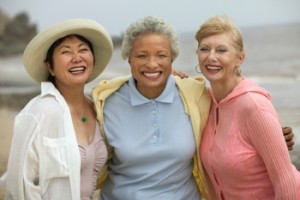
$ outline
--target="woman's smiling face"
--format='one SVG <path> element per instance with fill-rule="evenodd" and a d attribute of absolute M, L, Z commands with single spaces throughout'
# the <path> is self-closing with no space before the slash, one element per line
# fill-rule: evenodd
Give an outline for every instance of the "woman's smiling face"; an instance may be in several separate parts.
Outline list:
<path fill-rule="evenodd" d="M 136 81 L 137 88 L 141 94 L 148 98 L 155 98 L 161 94 L 172 71 L 172 56 L 169 39 L 165 36 L 162 35 L 149 33 L 149 34 L 139 36 L 134 42 L 128 61 L 131 67 L 131 71 L 133 76 Z"/>
<path fill-rule="evenodd" d="M 53 66 L 50 70 L 50 73 L 55 76 L 55 80 L 58 87 L 61 85 L 65 85 L 74 86 L 79 85 L 83 86 L 89 78 L 93 70 L 94 61 L 94 57 L 92 51 L 88 45 L 88 44 L 82 41 L 76 36 L 69 36 L 64 39 L 62 43 L 57 46 L 54 50 L 53 55 Z"/>
<path fill-rule="evenodd" d="M 243 53 L 238 51 L 235 47 L 232 39 L 229 33 L 224 33 L 220 34 L 217 34 L 209 36 L 205 38 L 199 43 L 198 52 L 198 59 L 201 71 L 206 78 L 208 80 L 212 83 L 210 84 L 226 82 L 232 78 L 237 75 L 233 72 L 237 66 L 240 66 L 243 61 L 244 57 L 243 58 Z"/>

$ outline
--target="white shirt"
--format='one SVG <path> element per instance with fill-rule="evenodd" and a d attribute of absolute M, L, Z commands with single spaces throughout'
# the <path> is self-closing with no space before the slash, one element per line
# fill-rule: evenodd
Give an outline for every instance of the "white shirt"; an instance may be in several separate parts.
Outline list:
<path fill-rule="evenodd" d="M 25 199 L 36 200 L 41 199 L 48 200 L 66 200 L 70 199 L 75 200 L 80 199 L 80 155 L 76 138 L 69 109 L 63 97 L 52 83 L 46 82 L 41 84 L 41 94 L 30 101 L 25 107 L 17 116 L 15 120 L 14 132 L 7 170 L 6 174 L 1 178 L 4 182 L 7 196 L 6 199 L 12 199 L 21 200 Z"/>

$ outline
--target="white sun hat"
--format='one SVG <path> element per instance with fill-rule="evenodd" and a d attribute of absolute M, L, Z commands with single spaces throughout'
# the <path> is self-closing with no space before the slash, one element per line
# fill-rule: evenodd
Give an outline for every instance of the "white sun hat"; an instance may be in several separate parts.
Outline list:
<path fill-rule="evenodd" d="M 107 65 L 112 55 L 113 51 L 113 45 L 112 40 L 108 32 L 104 27 L 94 20 L 82 18 L 72 19 L 63 21 L 57 24 L 53 25 L 42 31 L 33 38 L 29 43 L 25 49 L 23 56 L 23 61 L 25 68 L 30 76 L 36 81 L 39 82 L 46 81 L 49 75 L 48 71 L 44 65 L 44 61 L 46 57 L 47 52 L 50 47 L 55 41 L 68 35 L 79 35 L 89 40 L 93 46 L 95 63 L 93 71 L 88 81 L 89 82 L 93 80 L 100 75 Z"/>

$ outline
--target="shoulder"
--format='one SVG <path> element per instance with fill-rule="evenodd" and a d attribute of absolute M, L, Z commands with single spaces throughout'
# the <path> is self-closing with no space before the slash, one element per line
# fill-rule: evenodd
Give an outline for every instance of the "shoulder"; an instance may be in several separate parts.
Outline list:
<path fill-rule="evenodd" d="M 182 89 L 199 90 L 197 91 L 201 90 L 201 91 L 205 89 L 206 89 L 205 82 L 205 80 L 204 79 L 200 77 L 192 78 L 184 78 L 182 79 L 176 76 L 175 75 L 175 79 L 176 85 L 180 88 L 178 89 Z"/>
<path fill-rule="evenodd" d="M 239 101 L 240 105 L 244 107 L 245 108 L 252 109 L 256 109 L 267 108 L 271 106 L 272 106 L 272 104 L 269 98 L 264 95 L 261 94 L 256 92 L 248 92 L 243 95 L 240 96 L 240 100 Z"/>
<path fill-rule="evenodd" d="M 175 77 L 176 84 L 181 94 L 200 98 L 204 96 L 210 99 L 209 96 L 208 88 L 206 86 L 205 79 L 201 77 L 190 78 L 186 78 L 182 79 L 176 76 Z"/>
<path fill-rule="evenodd" d="M 246 109 L 256 109 L 267 108 L 271 106 L 271 96 L 269 92 L 263 88 L 259 86 L 254 82 L 252 80 L 248 79 L 245 78 L 242 82 L 240 82 L 238 86 L 234 89 L 234 91 L 230 97 L 231 98 L 238 98 L 238 105 Z"/>
<path fill-rule="evenodd" d="M 264 115 L 268 115 L 277 116 L 277 115 L 276 111 L 269 98 L 259 93 L 251 92 L 249 92 L 239 97 L 238 104 L 236 107 L 242 117 L 241 119 L 243 119 L 248 118 L 246 119 L 258 118 L 258 116 Z"/>
<path fill-rule="evenodd" d="M 100 83 L 92 89 L 95 90 L 99 88 L 113 86 L 118 86 L 123 84 L 128 81 L 131 76 L 129 75 L 125 76 L 121 76 L 108 80 L 104 80 L 100 81 Z"/>
<path fill-rule="evenodd" d="M 131 76 L 129 75 L 127 76 L 122 76 L 109 80 L 104 80 L 102 81 L 96 86 L 92 89 L 92 96 L 94 101 L 106 99 L 107 97 L 117 90 L 128 81 Z"/>
<path fill-rule="evenodd" d="M 185 87 L 205 87 L 205 79 L 201 77 L 187 78 L 181 78 L 177 76 L 174 76 L 176 83 L 176 84 L 181 85 Z"/>
<path fill-rule="evenodd" d="M 51 117 L 58 118 L 63 115 L 61 114 L 64 112 L 64 108 L 62 104 L 58 102 L 58 100 L 53 96 L 41 96 L 39 95 L 34 98 L 28 102 L 18 115 L 17 117 L 24 116 L 30 117 L 38 121 L 42 119 L 48 118 L 49 119 Z"/>

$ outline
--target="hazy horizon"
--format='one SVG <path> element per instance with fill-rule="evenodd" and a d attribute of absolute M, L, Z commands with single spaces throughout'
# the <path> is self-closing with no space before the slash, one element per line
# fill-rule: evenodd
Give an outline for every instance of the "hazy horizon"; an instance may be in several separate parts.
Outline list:
<path fill-rule="evenodd" d="M 120 1 L 112 0 L 90 0 L 86 1 L 72 0 L 66 0 L 62 1 L 56 0 L 49 1 L 31 0 L 22 1 L 18 0 L 0 0 L 1 9 L 11 17 L 21 12 L 28 12 L 31 23 L 37 24 L 38 30 L 44 29 L 50 25 L 66 19 L 84 17 L 94 19 L 107 28 L 112 35 L 119 35 L 126 29 L 129 24 L 142 17 L 152 15 L 164 18 L 171 23 L 178 32 L 188 32 L 197 30 L 200 24 L 210 17 L 219 14 L 225 14 L 231 16 L 240 27 L 263 26 L 269 26 L 287 24 L 300 23 L 300 11 L 299 13 L 300 4 L 300 0 L 263 0 L 265 1 L 255 0 L 232 1 L 216 0 L 205 1 L 197 0 L 173 0 L 172 2 L 160 0 L 148 0 L 143 1 L 135 0 Z"/>

